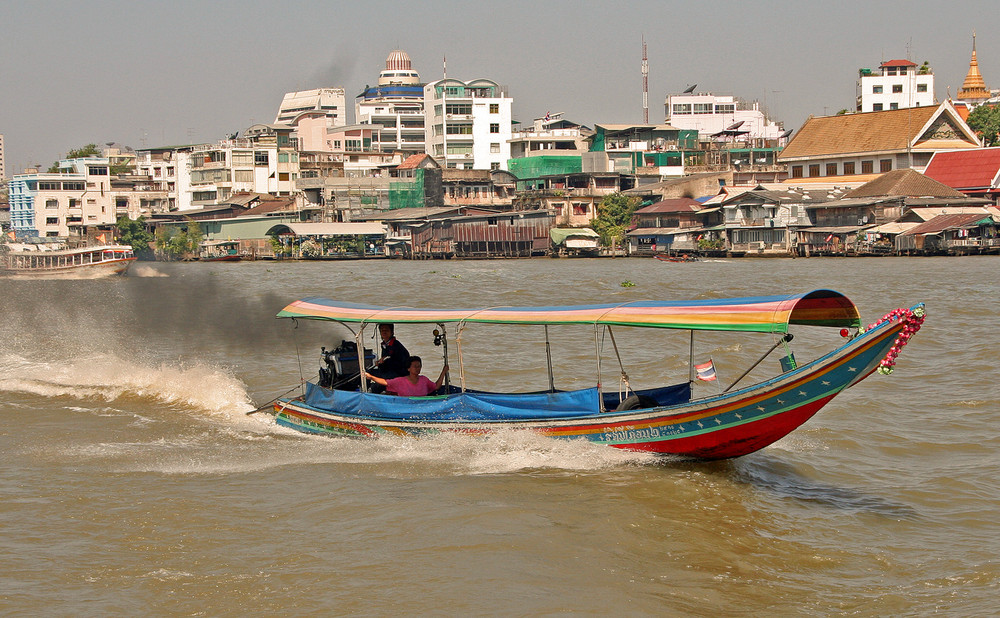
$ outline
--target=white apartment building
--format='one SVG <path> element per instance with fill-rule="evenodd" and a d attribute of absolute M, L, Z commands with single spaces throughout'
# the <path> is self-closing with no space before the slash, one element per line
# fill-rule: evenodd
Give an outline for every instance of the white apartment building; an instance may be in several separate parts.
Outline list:
<path fill-rule="evenodd" d="M 236 193 L 248 192 L 287 196 L 297 192 L 296 183 L 299 176 L 299 152 L 294 148 L 293 129 L 287 125 L 270 125 L 258 124 L 244 130 L 242 138 L 231 137 L 213 144 L 202 144 L 177 148 L 145 149 L 138 151 L 136 161 L 137 174 L 146 178 L 144 183 L 138 183 L 137 189 L 143 192 L 140 201 L 142 212 L 187 211 L 218 203 Z"/>
<path fill-rule="evenodd" d="M 33 237 L 64 238 L 85 236 L 85 227 L 107 226 L 115 224 L 119 214 L 114 206 L 109 173 L 109 162 L 107 158 L 62 159 L 59 164 L 60 173 L 39 173 L 14 175 L 9 186 L 12 229 L 18 238 Z"/>
<path fill-rule="evenodd" d="M 140 209 L 143 214 L 193 209 L 191 198 L 190 174 L 186 172 L 191 167 L 191 155 L 193 147 L 181 148 L 158 148 L 139 150 L 136 154 L 136 174 L 144 178 L 144 182 L 138 183 L 136 188 L 143 193 L 139 199 Z"/>
<path fill-rule="evenodd" d="M 935 105 L 934 88 L 934 76 L 927 65 L 920 67 L 910 60 L 897 60 L 884 61 L 877 70 L 863 68 L 859 70 L 859 76 L 857 84 L 857 112 L 867 112 L 931 106 Z"/>
<path fill-rule="evenodd" d="M 195 209 L 215 204 L 238 192 L 265 193 L 277 196 L 288 196 L 296 192 L 296 184 L 299 174 L 299 154 L 291 137 L 293 130 L 289 125 L 269 125 L 257 124 L 243 131 L 243 137 L 222 140 L 215 144 L 205 144 L 192 147 L 188 169 L 176 171 L 189 174 L 190 205 Z"/>
<path fill-rule="evenodd" d="M 510 141 L 512 137 L 512 98 L 507 96 L 504 88 L 492 80 L 480 79 L 465 82 L 448 78 L 427 84 L 424 88 L 425 137 L 427 151 L 446 168 L 467 169 L 507 170 L 507 162 L 510 157 Z"/>
<path fill-rule="evenodd" d="M 275 120 L 275 124 L 291 124 L 298 115 L 304 112 L 320 111 L 326 116 L 329 127 L 347 125 L 345 89 L 341 88 L 321 88 L 311 90 L 285 93 Z"/>
<path fill-rule="evenodd" d="M 700 138 L 706 138 L 723 132 L 739 123 L 738 130 L 752 140 L 777 140 L 785 130 L 781 126 L 769 120 L 761 110 L 758 102 L 753 102 L 749 109 L 745 109 L 745 104 L 731 95 L 714 95 L 710 93 L 684 93 L 668 96 L 666 100 L 666 123 L 674 128 L 686 130 L 698 130 Z"/>
<path fill-rule="evenodd" d="M 384 152 L 400 151 L 406 155 L 425 152 L 424 84 L 420 83 L 419 74 L 413 70 L 409 56 L 403 50 L 393 50 L 386 59 L 386 68 L 380 72 L 376 87 L 367 87 L 356 99 L 356 122 L 378 128 L 373 137 L 373 147 Z"/>

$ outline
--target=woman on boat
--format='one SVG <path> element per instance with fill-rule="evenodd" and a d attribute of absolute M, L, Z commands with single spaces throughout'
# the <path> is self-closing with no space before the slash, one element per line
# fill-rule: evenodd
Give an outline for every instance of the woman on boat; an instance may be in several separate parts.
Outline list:
<path fill-rule="evenodd" d="M 445 363 L 436 382 L 432 382 L 429 378 L 420 374 L 422 362 L 419 356 L 409 356 L 408 375 L 387 380 L 366 372 L 366 377 L 376 383 L 386 387 L 386 393 L 412 397 L 427 396 L 437 391 L 441 386 L 450 367 Z"/>

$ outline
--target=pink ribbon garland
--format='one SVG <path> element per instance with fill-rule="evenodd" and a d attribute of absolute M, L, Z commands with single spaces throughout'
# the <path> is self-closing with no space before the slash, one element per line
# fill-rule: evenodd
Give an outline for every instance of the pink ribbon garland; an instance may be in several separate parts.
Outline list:
<path fill-rule="evenodd" d="M 863 332 L 868 331 L 884 323 L 898 321 L 905 325 L 896 338 L 892 346 L 881 361 L 877 370 L 881 375 L 890 375 L 893 371 L 893 367 L 900 352 L 914 334 L 919 331 L 925 318 L 925 311 L 922 304 L 913 309 L 899 308 L 884 315 L 880 320 L 867 326 Z"/>

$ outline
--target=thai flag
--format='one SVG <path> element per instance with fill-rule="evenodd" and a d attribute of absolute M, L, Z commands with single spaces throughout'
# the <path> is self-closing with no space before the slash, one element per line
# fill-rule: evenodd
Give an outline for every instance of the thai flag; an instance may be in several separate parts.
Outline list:
<path fill-rule="evenodd" d="M 713 361 L 710 359 L 707 363 L 693 365 L 697 373 L 697 379 L 704 381 L 713 381 L 717 379 L 716 372 Z"/>

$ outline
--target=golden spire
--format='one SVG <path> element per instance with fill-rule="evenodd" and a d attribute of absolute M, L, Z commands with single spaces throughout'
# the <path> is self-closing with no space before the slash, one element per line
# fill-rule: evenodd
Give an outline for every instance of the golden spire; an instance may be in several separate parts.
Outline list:
<path fill-rule="evenodd" d="M 986 99 L 990 98 L 990 92 L 985 83 L 980 73 L 977 58 L 975 41 L 976 37 L 975 32 L 973 34 L 973 47 L 969 70 L 961 88 L 958 90 L 957 99 L 964 100 Z"/>

